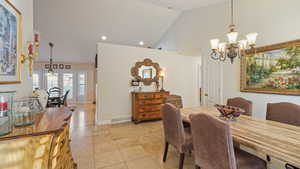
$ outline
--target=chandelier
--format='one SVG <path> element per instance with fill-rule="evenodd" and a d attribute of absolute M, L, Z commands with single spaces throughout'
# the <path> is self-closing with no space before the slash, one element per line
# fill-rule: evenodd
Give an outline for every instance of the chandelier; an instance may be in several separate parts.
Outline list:
<path fill-rule="evenodd" d="M 212 52 L 211 54 L 211 58 L 215 60 L 224 61 L 228 58 L 229 58 L 231 63 L 233 63 L 234 59 L 237 57 L 241 57 L 245 55 L 245 51 L 248 49 L 254 49 L 254 48 L 256 44 L 257 33 L 250 33 L 246 35 L 246 39 L 237 41 L 238 37 L 238 33 L 235 29 L 234 20 L 234 4 L 233 0 L 231 0 L 231 23 L 229 27 L 229 33 L 227 34 L 228 42 L 221 42 L 221 44 L 219 39 L 213 39 L 210 41 L 211 45 Z"/>

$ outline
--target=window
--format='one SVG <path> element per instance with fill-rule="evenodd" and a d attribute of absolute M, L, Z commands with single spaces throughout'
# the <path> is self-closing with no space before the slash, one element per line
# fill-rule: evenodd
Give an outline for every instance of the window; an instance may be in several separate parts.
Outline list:
<path fill-rule="evenodd" d="M 47 78 L 47 91 L 49 91 L 49 89 L 54 87 L 58 87 L 58 73 L 48 74 L 49 73 L 46 74 Z"/>
<path fill-rule="evenodd" d="M 33 78 L 32 76 L 33 82 L 33 90 L 38 89 L 40 89 L 40 83 L 39 74 L 37 73 L 33 73 Z"/>
<path fill-rule="evenodd" d="M 63 93 L 66 93 L 69 89 L 70 91 L 68 97 L 68 99 L 72 99 L 73 97 L 73 74 L 71 73 L 64 73 L 63 76 Z"/>

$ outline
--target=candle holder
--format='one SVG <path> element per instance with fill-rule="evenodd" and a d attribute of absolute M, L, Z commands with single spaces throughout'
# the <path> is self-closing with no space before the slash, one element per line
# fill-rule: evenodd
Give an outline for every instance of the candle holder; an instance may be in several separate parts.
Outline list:
<path fill-rule="evenodd" d="M 166 71 L 166 69 L 164 68 L 162 68 L 159 74 L 160 74 L 161 84 L 161 90 L 160 91 L 164 92 L 165 91 L 164 88 L 164 79 Z"/>
<path fill-rule="evenodd" d="M 27 44 L 25 49 L 25 53 L 23 54 L 21 54 L 20 61 L 23 65 L 27 59 L 29 62 L 29 67 L 30 77 L 32 77 L 33 71 L 33 62 L 39 55 L 40 39 L 40 34 L 37 32 L 36 32 L 33 37 L 35 39 L 32 41 L 27 41 Z"/>
<path fill-rule="evenodd" d="M 13 98 L 15 94 L 15 92 L 0 92 L 0 136 L 8 134 L 12 131 L 13 121 L 12 111 L 13 105 Z"/>

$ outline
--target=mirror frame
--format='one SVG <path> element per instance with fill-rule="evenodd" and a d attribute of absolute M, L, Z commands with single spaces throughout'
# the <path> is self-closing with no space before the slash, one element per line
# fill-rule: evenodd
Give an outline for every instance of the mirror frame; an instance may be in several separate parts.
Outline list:
<path fill-rule="evenodd" d="M 145 60 L 141 62 L 136 62 L 135 66 L 131 68 L 131 75 L 136 79 L 144 83 L 144 85 L 150 86 L 148 85 L 150 85 L 154 82 L 160 81 L 159 80 L 159 76 L 162 69 L 160 67 L 158 63 L 153 63 L 151 59 L 145 58 L 147 59 L 143 59 Z M 139 68 L 143 67 L 141 66 L 153 66 L 156 70 L 156 76 L 155 74 L 154 78 L 145 78 L 145 79 L 140 76 L 139 73 Z"/>

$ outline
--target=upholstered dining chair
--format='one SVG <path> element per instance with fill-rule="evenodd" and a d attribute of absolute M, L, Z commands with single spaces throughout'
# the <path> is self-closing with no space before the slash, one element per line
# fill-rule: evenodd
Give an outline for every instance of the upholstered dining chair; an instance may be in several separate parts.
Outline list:
<path fill-rule="evenodd" d="M 266 162 L 244 151 L 238 149 L 234 149 L 230 127 L 227 123 L 207 114 L 190 114 L 191 123 L 191 127 L 193 139 L 195 161 L 196 169 L 200 169 L 200 167 L 204 169 L 266 169 Z"/>
<path fill-rule="evenodd" d="M 161 109 L 162 115 L 163 124 L 165 140 L 165 149 L 163 157 L 163 162 L 165 162 L 167 158 L 168 149 L 169 145 L 170 144 L 176 148 L 180 153 L 179 165 L 179 169 L 183 169 L 184 160 L 185 156 L 185 153 L 191 152 L 193 147 L 192 144 L 192 140 L 191 133 L 184 129 L 180 112 L 180 110 L 178 109 L 173 105 L 169 103 L 165 103 L 167 104 L 162 105 Z"/>
<path fill-rule="evenodd" d="M 170 103 L 174 105 L 175 107 L 181 109 L 179 108 L 183 108 L 183 104 L 182 97 L 178 95 L 170 95 L 165 98 L 165 103 Z"/>
<path fill-rule="evenodd" d="M 269 120 L 275 121 L 292 125 L 299 126 L 300 126 L 300 106 L 292 103 L 284 102 L 280 102 L 282 103 L 269 103 L 267 106 L 267 114 L 266 119 Z"/>
<path fill-rule="evenodd" d="M 182 97 L 178 95 L 170 95 L 165 98 L 165 103 L 169 103 L 173 105 L 177 108 L 179 109 L 183 108 L 183 104 Z M 183 121 L 184 128 L 190 128 L 190 124 L 186 122 Z"/>
<path fill-rule="evenodd" d="M 232 98 L 227 100 L 227 104 L 228 106 L 232 106 L 240 108 L 244 110 L 245 110 L 245 114 L 244 115 L 252 116 L 252 108 L 253 104 L 252 101 L 244 99 L 245 98 L 239 97 L 235 97 L 237 98 Z"/>

